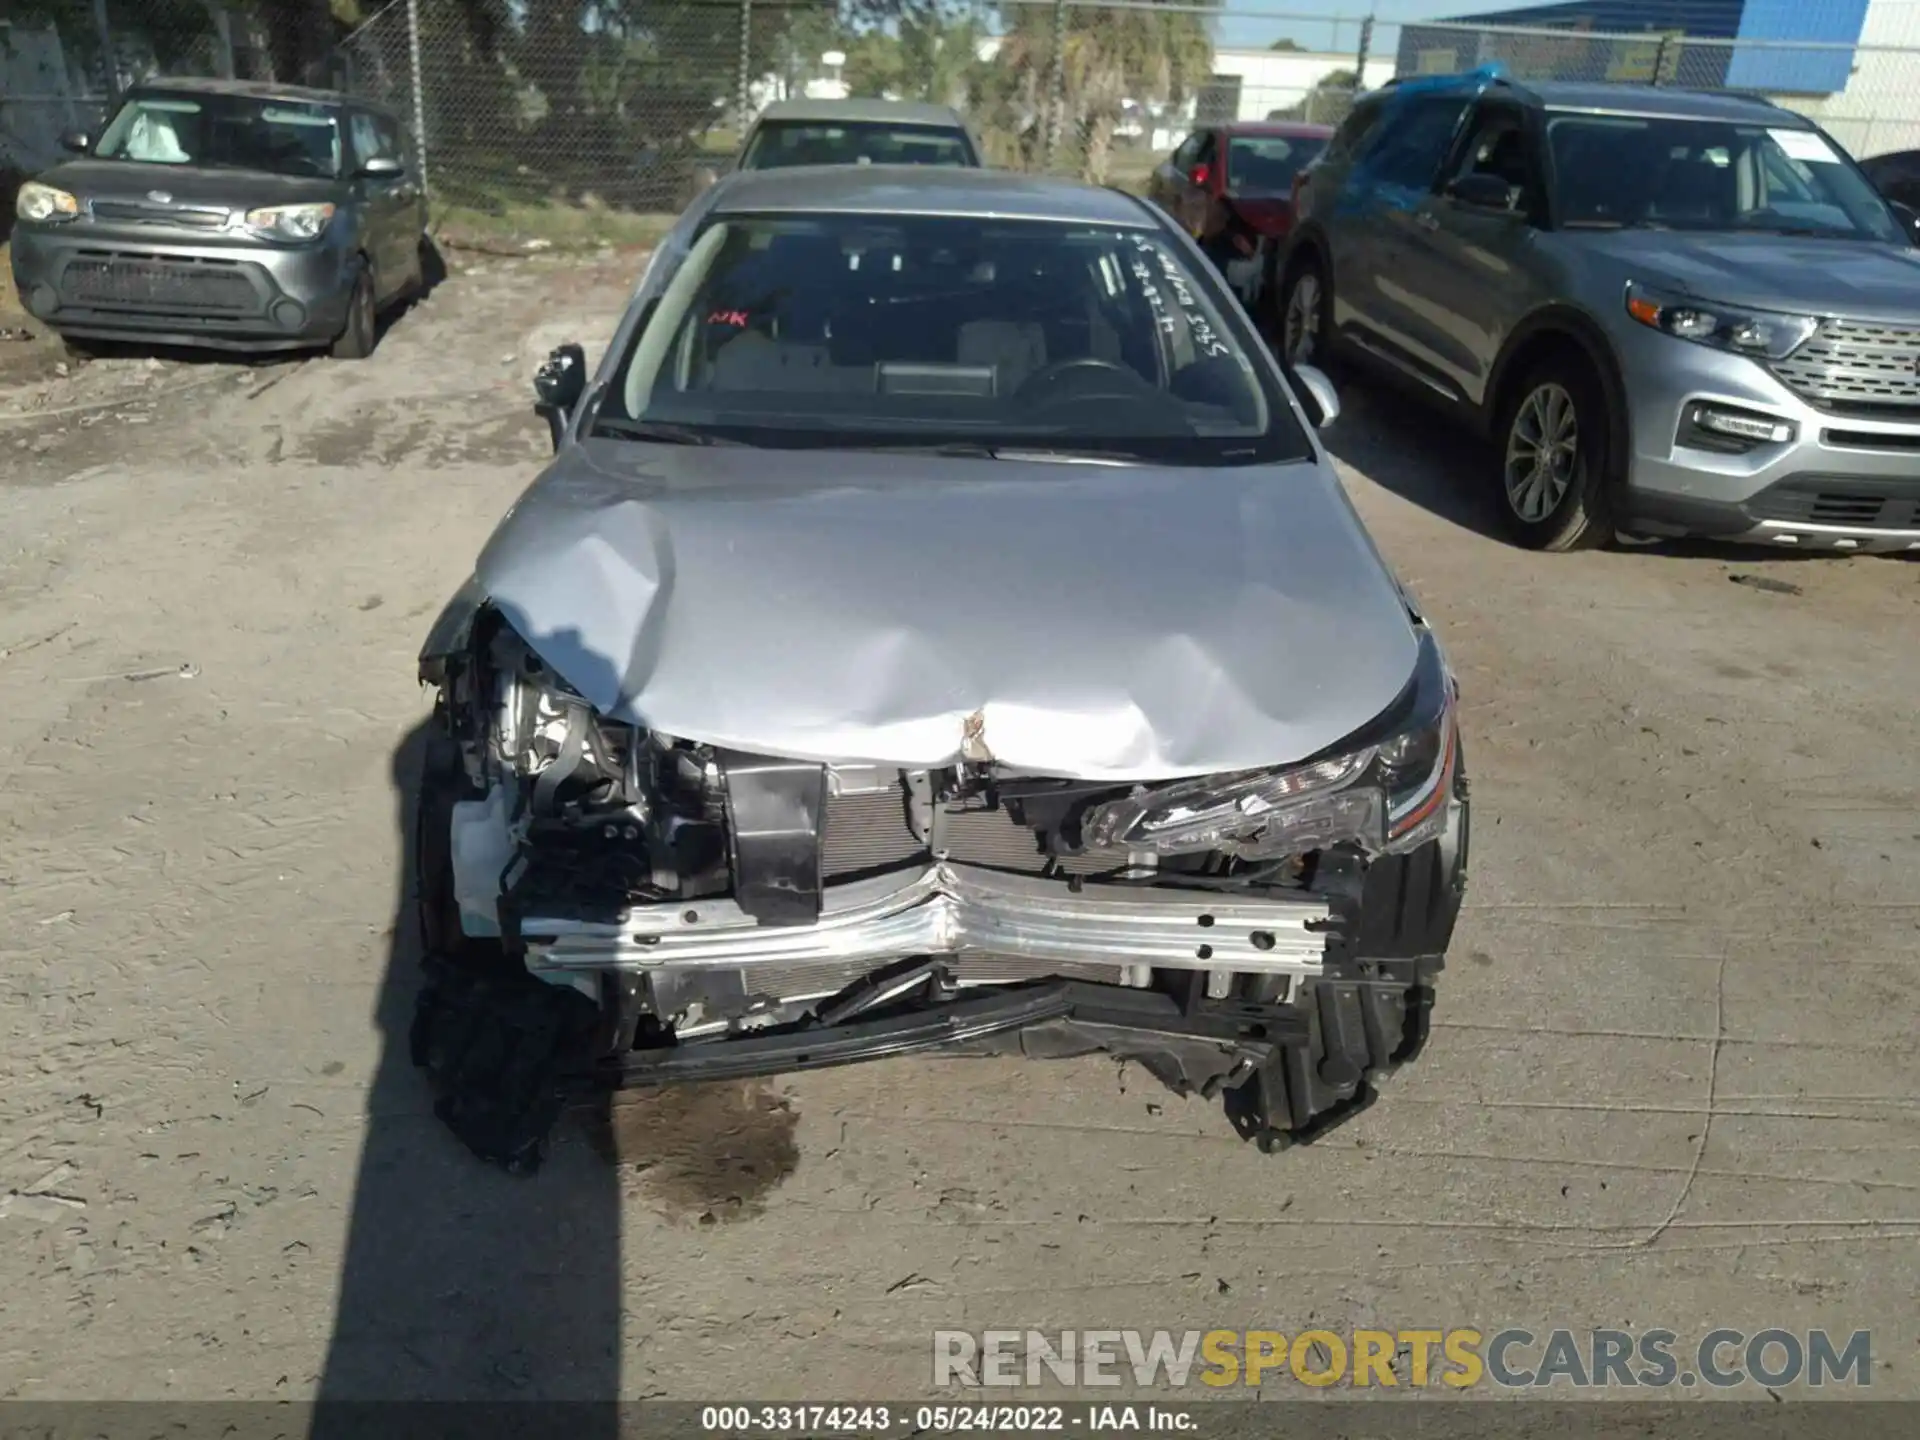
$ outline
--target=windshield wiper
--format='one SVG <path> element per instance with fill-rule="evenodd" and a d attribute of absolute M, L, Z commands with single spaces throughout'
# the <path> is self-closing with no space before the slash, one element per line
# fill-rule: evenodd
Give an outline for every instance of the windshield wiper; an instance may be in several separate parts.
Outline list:
<path fill-rule="evenodd" d="M 844 443 L 831 445 L 834 449 L 876 453 L 933 455 L 945 458 L 966 458 L 1017 461 L 1127 465 L 1145 463 L 1144 457 L 1134 452 L 1114 449 L 1049 445 L 1043 442 L 1029 444 L 939 441 L 921 443 L 892 441 L 869 443 Z"/>
<path fill-rule="evenodd" d="M 608 435 L 660 444 L 703 446 L 730 445 L 743 443 L 722 438 L 686 425 L 657 421 L 638 421 L 602 416 L 594 424 L 590 432 L 593 436 Z"/>

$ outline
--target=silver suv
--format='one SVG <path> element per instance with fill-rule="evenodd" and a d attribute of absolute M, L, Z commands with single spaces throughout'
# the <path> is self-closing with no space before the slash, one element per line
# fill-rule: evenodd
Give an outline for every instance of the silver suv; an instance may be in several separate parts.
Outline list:
<path fill-rule="evenodd" d="M 1523 86 L 1488 71 L 1396 84 L 1363 100 L 1303 180 L 1278 298 L 1283 349 L 1290 364 L 1352 357 L 1404 381 L 1495 440 L 1503 510 L 1519 543 L 1561 551 L 1632 537 L 1699 535 L 1793 547 L 1884 551 L 1920 549 L 1920 254 L 1909 241 L 1912 217 L 1882 198 L 1845 154 L 1811 122 L 1761 99 L 1634 86 L 1558 83 Z"/>

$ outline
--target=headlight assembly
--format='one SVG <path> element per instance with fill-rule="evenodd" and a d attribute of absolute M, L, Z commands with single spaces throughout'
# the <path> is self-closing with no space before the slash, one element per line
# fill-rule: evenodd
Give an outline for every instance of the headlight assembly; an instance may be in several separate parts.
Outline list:
<path fill-rule="evenodd" d="M 268 238 L 292 241 L 304 241 L 316 238 L 323 232 L 335 213 L 336 207 L 330 203 L 305 203 L 256 209 L 248 212 L 244 218 L 245 228 Z"/>
<path fill-rule="evenodd" d="M 1762 359 L 1783 359 L 1811 337 L 1820 325 L 1816 317 L 1746 309 L 1662 293 L 1634 282 L 1626 290 L 1626 311 L 1636 321 L 1675 337 Z"/>
<path fill-rule="evenodd" d="M 73 219 L 79 212 L 79 201 L 70 193 L 42 183 L 29 181 L 20 187 L 16 200 L 16 214 L 18 218 L 32 222 L 55 222 Z"/>
<path fill-rule="evenodd" d="M 1457 765 L 1454 682 L 1433 633 L 1422 628 L 1416 674 L 1394 705 L 1367 726 L 1320 757 L 1286 768 L 1207 777 L 1148 788 L 1091 809 L 1082 827 L 1086 844 L 1172 854 L 1219 851 L 1244 859 L 1277 858 L 1349 842 L 1370 853 L 1409 851 L 1442 831 Z"/>

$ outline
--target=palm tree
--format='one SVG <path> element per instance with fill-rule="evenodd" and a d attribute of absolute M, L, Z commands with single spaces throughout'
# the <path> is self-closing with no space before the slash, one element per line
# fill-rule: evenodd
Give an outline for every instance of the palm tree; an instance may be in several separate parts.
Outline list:
<path fill-rule="evenodd" d="M 1030 164 L 1061 165 L 1064 145 L 1077 141 L 1071 163 L 1086 179 L 1105 181 L 1114 135 L 1126 99 L 1152 102 L 1181 101 L 1211 74 L 1212 47 L 1205 16 L 1147 5 L 1127 9 L 1055 8 L 1023 5 L 1018 9 L 996 59 L 1001 123 L 1018 135 L 1023 156 Z"/>

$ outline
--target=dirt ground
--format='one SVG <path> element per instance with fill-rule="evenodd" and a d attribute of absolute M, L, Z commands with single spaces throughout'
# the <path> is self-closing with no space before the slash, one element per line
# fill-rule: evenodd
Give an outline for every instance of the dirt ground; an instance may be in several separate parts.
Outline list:
<path fill-rule="evenodd" d="M 1920 566 L 1898 559 L 1807 560 L 1698 547 L 1536 557 L 1491 539 L 1472 448 L 1383 394 L 1354 388 L 1331 443 L 1377 540 L 1434 614 L 1461 674 L 1477 807 L 1472 884 L 1428 1051 L 1363 1118 L 1316 1147 L 1270 1158 L 1235 1140 L 1216 1103 L 1180 1100 L 1111 1062 L 907 1061 L 649 1097 L 569 1118 L 547 1171 L 519 1181 L 474 1163 L 434 1120 L 404 1044 L 414 962 L 403 906 L 404 796 L 426 707 L 412 672 L 423 630 L 547 449 L 526 388 L 536 359 L 561 338 L 604 341 L 638 266 L 629 256 L 591 266 L 492 261 L 458 273 L 361 364 L 103 360 L 61 376 L 44 348 L 0 355 L 0 1164 L 0 1397 L 908 1397 L 926 1393 L 934 1328 L 1594 1326 L 1872 1329 L 1876 1395 L 1920 1398 L 1920 1070 L 1913 989 L 1920 966 Z"/>

